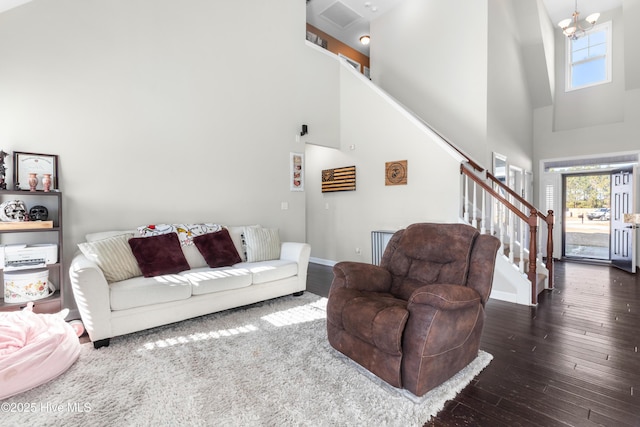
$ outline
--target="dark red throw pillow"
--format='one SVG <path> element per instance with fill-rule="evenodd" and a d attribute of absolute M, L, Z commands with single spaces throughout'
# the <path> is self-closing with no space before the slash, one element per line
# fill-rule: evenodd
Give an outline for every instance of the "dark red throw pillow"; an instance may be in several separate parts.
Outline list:
<path fill-rule="evenodd" d="M 203 256 L 209 267 L 213 268 L 218 267 L 230 266 L 242 261 L 232 240 L 227 229 L 223 229 L 216 232 L 204 234 L 193 238 L 194 243 Z"/>
<path fill-rule="evenodd" d="M 141 271 L 145 277 L 152 277 L 167 274 L 172 274 L 191 269 L 183 253 L 177 233 L 169 233 L 155 236 L 135 238 L 129 239 L 129 244 Z"/>

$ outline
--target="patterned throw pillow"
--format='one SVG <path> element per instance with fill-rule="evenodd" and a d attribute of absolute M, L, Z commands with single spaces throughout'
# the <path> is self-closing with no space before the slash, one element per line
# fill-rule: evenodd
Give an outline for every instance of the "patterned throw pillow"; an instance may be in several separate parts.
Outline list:
<path fill-rule="evenodd" d="M 247 254 L 247 262 L 254 262 L 280 259 L 280 242 L 278 229 L 273 229 L 257 227 L 246 227 L 244 232 Z"/>
<path fill-rule="evenodd" d="M 100 240 L 78 244 L 78 247 L 85 256 L 97 264 L 103 272 L 106 279 L 109 283 L 125 280 L 134 277 L 143 275 L 133 254 L 129 245 L 128 240 L 133 237 L 133 234 L 123 234 Z"/>
<path fill-rule="evenodd" d="M 202 223 L 198 224 L 154 224 L 138 227 L 137 229 L 141 237 L 146 237 L 172 233 L 176 233 L 179 238 L 181 246 L 193 245 L 193 239 L 194 237 L 208 233 L 219 231 L 223 228 L 221 225 L 209 223 Z"/>

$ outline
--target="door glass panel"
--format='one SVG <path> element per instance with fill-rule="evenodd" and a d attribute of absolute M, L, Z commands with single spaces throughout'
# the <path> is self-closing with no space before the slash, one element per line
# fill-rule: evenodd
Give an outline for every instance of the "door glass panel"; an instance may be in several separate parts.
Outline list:
<path fill-rule="evenodd" d="M 564 248 L 564 256 L 570 258 L 581 258 L 597 260 L 610 260 L 610 221 L 611 215 L 610 202 L 610 191 L 611 183 L 610 174 L 578 174 L 565 176 L 565 195 Z"/>

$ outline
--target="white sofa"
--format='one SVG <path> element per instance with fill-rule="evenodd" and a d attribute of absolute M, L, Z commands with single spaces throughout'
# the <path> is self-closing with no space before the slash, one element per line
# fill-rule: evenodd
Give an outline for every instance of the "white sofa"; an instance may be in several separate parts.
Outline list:
<path fill-rule="evenodd" d="M 119 281 L 109 282 L 94 256 L 78 252 L 70 264 L 70 279 L 74 295 L 83 323 L 95 348 L 109 345 L 110 338 L 215 312 L 246 305 L 290 294 L 301 295 L 306 288 L 306 279 L 311 247 L 307 243 L 281 242 L 279 259 L 253 262 L 247 262 L 246 253 L 240 239 L 246 227 L 227 227 L 242 261 L 231 266 L 210 268 L 195 246 L 181 246 L 190 269 L 179 273 L 150 277 L 138 276 Z M 111 231 L 87 235 L 87 242 L 96 242 L 135 231 Z"/>

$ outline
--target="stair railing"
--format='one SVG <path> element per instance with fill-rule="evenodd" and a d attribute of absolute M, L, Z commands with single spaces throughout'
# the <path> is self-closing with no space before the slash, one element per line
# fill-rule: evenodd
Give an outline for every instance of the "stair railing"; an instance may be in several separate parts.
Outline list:
<path fill-rule="evenodd" d="M 507 193 L 523 207 L 531 211 L 535 210 L 538 216 L 546 225 L 547 231 L 546 254 L 540 256 L 544 261 L 545 266 L 549 272 L 548 283 L 548 288 L 553 290 L 553 272 L 554 268 L 553 251 L 553 239 L 554 215 L 553 210 L 548 210 L 546 215 L 539 211 L 530 203 L 511 188 L 506 185 L 492 174 L 487 171 L 486 174 L 487 178 L 493 182 L 493 184 Z M 539 249 L 542 250 L 542 245 L 538 245 Z"/>
<path fill-rule="evenodd" d="M 552 231 L 553 223 L 553 214 L 550 210 L 548 216 L 540 215 L 537 209 L 523 199 L 503 184 L 498 186 L 497 190 L 464 164 L 461 164 L 461 172 L 466 178 L 464 182 L 463 216 L 465 221 L 485 233 L 495 235 L 501 240 L 501 250 L 504 256 L 504 239 L 509 238 L 509 261 L 515 265 L 515 237 L 517 233 L 520 237 L 519 261 L 517 267 L 521 274 L 525 274 L 524 260 L 525 232 L 526 225 L 529 229 L 528 248 L 528 268 L 526 272 L 527 278 L 531 284 L 531 300 L 533 305 L 537 304 L 537 262 L 538 222 L 540 217 Z M 551 230 L 549 232 L 547 247 L 547 268 L 549 272 L 548 282 L 551 289 L 553 270 Z M 510 201 L 504 194 L 508 194 L 519 203 L 531 211 L 528 215 L 520 208 Z M 487 210 L 487 198 L 491 208 Z M 503 195 L 499 189 L 504 189 Z M 487 231 L 487 221 L 490 225 Z M 470 192 L 470 180 L 472 188 Z"/>
<path fill-rule="evenodd" d="M 520 218 L 519 231 L 520 236 L 524 236 L 526 225 L 529 225 L 530 238 L 529 263 L 530 267 L 527 274 L 532 284 L 532 300 L 537 302 L 536 285 L 536 260 L 537 252 L 536 248 L 537 238 L 537 217 L 541 218 L 547 225 L 548 232 L 547 245 L 547 259 L 546 266 L 549 272 L 548 287 L 553 288 L 553 242 L 552 233 L 554 220 L 552 211 L 548 211 L 548 215 L 544 215 L 506 186 L 496 180 L 506 193 L 512 195 L 515 201 L 521 202 L 521 210 L 476 175 L 476 173 L 485 174 L 493 181 L 494 177 L 487 172 L 479 163 L 475 161 L 445 136 L 396 99 L 368 80 L 366 81 L 387 97 L 389 101 L 395 104 L 435 134 L 444 142 L 466 159 L 466 164 L 476 172 L 471 171 L 463 166 L 462 172 L 473 179 L 474 187 L 479 186 L 489 195 L 493 198 L 496 205 L 494 211 L 502 213 L 501 219 L 507 223 L 507 228 L 501 225 L 500 230 L 503 239 L 506 232 L 510 237 L 510 243 L 513 247 L 514 233 L 509 232 L 513 230 L 514 216 Z M 485 220 L 478 224 L 477 218 L 473 217 L 470 222 L 476 227 L 480 224 L 481 232 L 486 233 L 486 225 Z M 523 244 L 520 244 L 520 255 L 519 270 L 524 271 L 524 252 Z M 486 213 L 486 198 L 482 196 L 482 210 Z M 528 217 L 523 211 L 525 206 L 532 214 Z M 474 190 L 474 209 L 476 208 L 477 194 Z M 493 220 L 491 222 L 491 233 L 495 233 Z M 365 79 L 361 74 L 348 68 L 361 78 Z M 464 196 L 467 202 L 469 193 L 467 192 Z M 513 263 L 514 255 L 510 254 L 510 258 Z M 469 209 L 466 209 L 465 215 L 469 215 Z M 509 222 L 508 216 L 513 217 Z M 508 209 L 509 215 L 505 214 Z"/>

